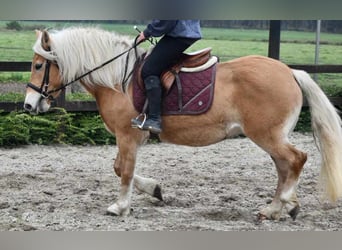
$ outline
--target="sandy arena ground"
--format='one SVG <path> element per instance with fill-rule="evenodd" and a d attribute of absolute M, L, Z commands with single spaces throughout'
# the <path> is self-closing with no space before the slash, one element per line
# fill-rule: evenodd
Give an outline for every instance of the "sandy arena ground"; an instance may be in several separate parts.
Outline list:
<path fill-rule="evenodd" d="M 113 161 L 117 151 L 117 146 L 41 146 L 33 145 L 10 149 L 0 149 L 0 230 L 4 231 L 11 230 L 221 230 L 247 231 L 254 230 L 295 230 L 299 231 L 316 230 L 342 230 L 342 202 L 330 204 L 320 202 L 317 185 L 320 161 L 320 156 L 311 134 L 294 133 L 290 140 L 299 148 L 308 153 L 308 159 L 301 177 L 298 189 L 298 195 L 301 202 L 301 210 L 295 222 L 284 212 L 280 221 L 265 221 L 257 224 L 256 219 L 258 211 L 271 201 L 277 183 L 276 170 L 269 156 L 248 139 L 242 138 L 228 140 L 211 146 L 197 148 L 163 144 L 147 144 L 140 149 L 137 162 L 137 173 L 145 177 L 150 177 L 160 181 L 163 189 L 164 202 L 159 201 L 145 194 L 139 194 L 135 191 L 133 195 L 131 216 L 125 217 L 114 217 L 106 214 L 106 208 L 117 199 L 120 181 L 113 172 Z"/>

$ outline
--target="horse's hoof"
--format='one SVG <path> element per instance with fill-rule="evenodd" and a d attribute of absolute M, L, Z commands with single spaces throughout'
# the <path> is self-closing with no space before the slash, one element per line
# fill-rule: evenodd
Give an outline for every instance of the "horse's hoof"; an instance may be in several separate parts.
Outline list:
<path fill-rule="evenodd" d="M 300 209 L 299 205 L 298 205 L 296 206 L 292 209 L 290 210 L 288 214 L 290 215 L 294 222 L 298 214 Z"/>
<path fill-rule="evenodd" d="M 113 204 L 113 205 L 107 208 L 106 214 L 109 215 L 116 216 L 120 216 L 120 212 L 117 205 L 115 204 Z"/>
<path fill-rule="evenodd" d="M 263 221 L 268 219 L 264 214 L 258 213 L 257 218 L 257 223 L 261 223 Z"/>
<path fill-rule="evenodd" d="M 113 216 L 117 217 L 115 216 L 120 216 L 117 214 L 107 210 L 105 214 L 106 215 Z"/>
<path fill-rule="evenodd" d="M 267 215 L 260 213 L 262 212 L 259 212 L 257 218 L 258 221 L 261 222 L 265 220 L 280 220 L 280 214 L 278 213 L 274 213 L 269 216 L 271 217 L 265 216 Z"/>
<path fill-rule="evenodd" d="M 127 208 L 129 209 L 120 209 L 120 207 L 116 204 L 115 204 L 111 205 L 111 206 L 107 208 L 107 213 L 106 213 L 107 215 L 118 216 L 122 216 L 124 217 L 129 215 L 131 210 L 131 209 Z"/>
<path fill-rule="evenodd" d="M 161 189 L 160 185 L 156 185 L 156 186 L 153 193 L 153 197 L 154 197 L 160 200 L 161 201 L 163 201 L 162 192 L 161 194 Z"/>
<path fill-rule="evenodd" d="M 253 220 L 253 221 L 255 225 L 259 225 L 262 224 L 263 221 L 267 219 L 264 215 L 262 215 L 259 213 Z"/>

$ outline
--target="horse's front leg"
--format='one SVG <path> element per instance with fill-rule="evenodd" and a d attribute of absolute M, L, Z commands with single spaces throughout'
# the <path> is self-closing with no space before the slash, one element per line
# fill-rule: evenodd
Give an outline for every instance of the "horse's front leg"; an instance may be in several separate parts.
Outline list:
<path fill-rule="evenodd" d="M 119 215 L 125 216 L 129 215 L 130 211 L 131 203 L 131 199 L 134 180 L 134 171 L 136 159 L 137 145 L 136 143 L 129 143 L 128 140 L 124 140 L 118 144 L 119 151 L 114 165 L 114 169 L 116 173 L 121 179 L 121 188 L 119 196 L 117 201 L 107 209 L 107 212 L 111 214 L 121 216 Z"/>
<path fill-rule="evenodd" d="M 130 153 L 134 155 L 128 158 L 132 159 L 127 161 L 127 157 L 122 156 L 122 153 L 128 151 L 122 150 L 123 146 L 119 146 L 119 151 L 117 154 L 114 164 L 114 170 L 117 176 L 121 178 L 121 189 L 118 201 L 108 208 L 107 211 L 108 213 L 116 215 L 128 215 L 130 211 L 130 204 L 133 184 L 137 190 L 144 193 L 148 194 L 160 200 L 163 200 L 162 195 L 161 186 L 156 180 L 151 178 L 147 178 L 134 174 L 134 170 L 136 151 L 136 146 L 131 148 Z M 130 181 L 129 185 L 123 185 L 129 176 L 123 177 L 122 173 L 127 172 L 127 164 L 133 164 L 133 180 L 130 173 L 129 175 Z M 129 163 L 134 159 L 133 163 Z"/>

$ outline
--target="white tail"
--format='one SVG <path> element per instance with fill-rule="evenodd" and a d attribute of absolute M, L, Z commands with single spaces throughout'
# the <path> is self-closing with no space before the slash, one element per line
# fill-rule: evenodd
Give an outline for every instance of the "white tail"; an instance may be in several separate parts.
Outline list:
<path fill-rule="evenodd" d="M 307 99 L 311 113 L 311 123 L 314 134 L 317 140 L 321 155 L 322 161 L 320 179 L 320 183 L 325 192 L 324 192 L 331 201 L 335 201 L 342 196 L 342 135 L 341 120 L 336 110 L 322 90 L 305 71 L 297 70 L 293 70 L 294 76 Z"/>

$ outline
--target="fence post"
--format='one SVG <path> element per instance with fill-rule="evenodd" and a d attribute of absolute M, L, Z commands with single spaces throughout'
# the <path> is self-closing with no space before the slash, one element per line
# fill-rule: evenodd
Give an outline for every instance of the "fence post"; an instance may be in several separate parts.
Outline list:
<path fill-rule="evenodd" d="M 279 60 L 280 44 L 280 37 L 281 25 L 281 21 L 279 20 L 271 20 L 270 23 L 269 35 L 269 39 L 268 56 L 272 58 L 277 59 Z"/>
<path fill-rule="evenodd" d="M 319 63 L 319 53 L 320 41 L 321 25 L 321 20 L 317 20 L 316 23 L 316 38 L 315 55 L 315 65 L 318 65 Z M 317 73 L 315 73 L 314 76 L 314 80 L 317 81 L 318 77 L 317 78 Z"/>
<path fill-rule="evenodd" d="M 58 107 L 65 108 L 66 104 L 66 91 L 64 88 L 61 93 L 58 97 L 57 99 L 56 97 L 55 105 Z"/>

